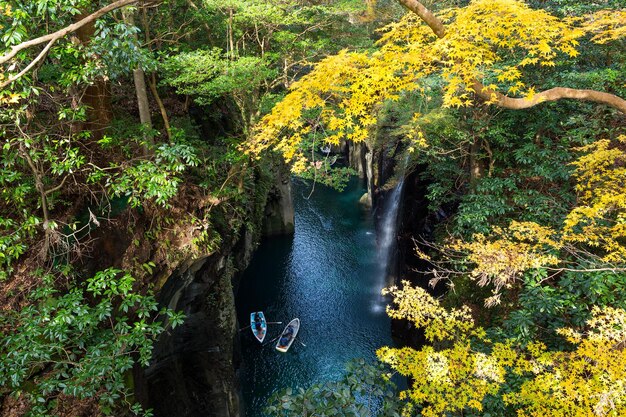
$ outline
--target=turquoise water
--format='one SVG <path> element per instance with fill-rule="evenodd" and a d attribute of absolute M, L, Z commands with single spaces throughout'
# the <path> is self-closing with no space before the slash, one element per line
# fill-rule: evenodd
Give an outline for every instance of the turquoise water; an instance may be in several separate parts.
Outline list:
<path fill-rule="evenodd" d="M 315 383 L 338 378 L 343 374 L 345 363 L 352 358 L 360 357 L 374 360 L 377 347 L 392 344 L 389 318 L 384 313 L 384 301 L 379 294 L 384 282 L 383 269 L 379 264 L 374 227 L 370 212 L 359 205 L 358 200 L 366 191 L 355 178 L 343 194 L 318 185 L 310 199 L 306 199 L 310 192 L 310 184 L 296 179 L 293 184 L 296 223 L 294 236 L 270 238 L 263 241 L 242 279 L 237 296 L 238 316 L 241 326 L 248 325 L 251 311 L 264 311 L 268 321 L 282 321 L 284 325 L 270 325 L 263 347 L 255 340 L 250 330 L 242 332 L 242 363 L 240 371 L 240 378 L 246 417 L 261 417 L 267 400 L 275 391 L 288 387 L 305 387 Z M 301 326 L 296 341 L 288 352 L 283 354 L 275 350 L 275 342 L 266 344 L 279 335 L 285 325 L 295 317 L 301 318 Z"/>

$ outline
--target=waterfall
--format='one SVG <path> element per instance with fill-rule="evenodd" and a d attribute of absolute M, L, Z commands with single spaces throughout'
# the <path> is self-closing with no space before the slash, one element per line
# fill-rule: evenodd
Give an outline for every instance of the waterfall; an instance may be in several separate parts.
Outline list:
<path fill-rule="evenodd" d="M 401 174 L 399 182 L 389 194 L 388 200 L 384 203 L 382 217 L 379 232 L 379 236 L 378 255 L 379 259 L 378 284 L 376 289 L 379 295 L 374 307 L 375 311 L 383 311 L 386 302 L 380 294 L 382 288 L 393 284 L 391 277 L 396 272 L 394 262 L 397 249 L 397 239 L 398 217 L 404 185 L 404 173 Z"/>
<path fill-rule="evenodd" d="M 400 181 L 392 191 L 384 207 L 383 217 L 381 225 L 380 236 L 379 255 L 382 272 L 386 275 L 394 273 L 391 263 L 394 259 L 394 255 L 397 248 L 397 239 L 398 217 L 404 182 L 403 176 Z"/>

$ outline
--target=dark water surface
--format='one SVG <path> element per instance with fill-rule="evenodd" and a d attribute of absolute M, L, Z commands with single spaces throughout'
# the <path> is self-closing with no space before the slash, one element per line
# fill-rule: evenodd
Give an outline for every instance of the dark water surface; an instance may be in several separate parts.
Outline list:
<path fill-rule="evenodd" d="M 384 284 L 384 274 L 377 255 L 376 237 L 370 212 L 359 205 L 358 200 L 366 191 L 355 178 L 342 194 L 319 185 L 309 200 L 310 184 L 295 179 L 293 186 L 296 224 L 294 236 L 271 238 L 263 241 L 242 279 L 237 298 L 238 317 L 242 327 L 248 324 L 251 311 L 264 311 L 268 321 L 282 321 L 284 325 L 270 325 L 265 342 L 275 339 L 291 319 L 299 316 L 301 325 L 296 341 L 288 352 L 283 354 L 275 350 L 275 343 L 262 346 L 255 340 L 250 330 L 242 331 L 242 351 L 243 361 L 240 373 L 246 417 L 264 416 L 263 410 L 271 394 L 286 387 L 308 386 L 314 383 L 336 379 L 343 375 L 345 363 L 352 358 L 360 357 L 374 360 L 377 347 L 392 344 L 389 318 L 384 313 L 384 302 L 379 294 Z"/>

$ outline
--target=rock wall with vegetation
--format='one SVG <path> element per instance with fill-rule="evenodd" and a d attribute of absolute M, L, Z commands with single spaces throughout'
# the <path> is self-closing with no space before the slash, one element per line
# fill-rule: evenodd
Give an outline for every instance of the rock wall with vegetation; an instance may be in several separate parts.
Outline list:
<path fill-rule="evenodd" d="M 219 249 L 212 253 L 200 253 L 190 254 L 176 264 L 157 294 L 157 298 L 162 305 L 185 314 L 186 319 L 180 326 L 162 335 L 155 344 L 153 356 L 149 367 L 135 369 L 135 394 L 147 408 L 151 408 L 155 416 L 213 416 L 234 417 L 239 416 L 237 382 L 235 377 L 238 330 L 233 288 L 237 274 L 245 269 L 261 236 L 267 233 L 275 234 L 292 232 L 294 221 L 290 189 L 285 187 L 283 169 L 258 174 L 252 191 L 254 198 L 249 201 L 248 212 L 239 231 L 219 230 L 222 237 Z M 232 218 L 228 218 L 228 213 L 224 213 L 223 227 L 232 226 Z"/>

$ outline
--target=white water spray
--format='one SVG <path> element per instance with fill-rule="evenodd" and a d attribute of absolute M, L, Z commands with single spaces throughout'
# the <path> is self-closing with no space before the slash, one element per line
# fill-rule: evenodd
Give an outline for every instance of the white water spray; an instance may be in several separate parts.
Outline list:
<path fill-rule="evenodd" d="M 404 178 L 402 178 L 390 194 L 389 199 L 386 203 L 381 227 L 381 232 L 379 249 L 380 265 L 383 273 L 388 274 L 390 267 L 390 263 L 393 259 L 397 248 L 397 240 L 398 216 L 401 198 L 404 182 Z"/>
<path fill-rule="evenodd" d="M 397 185 L 390 193 L 388 199 L 384 205 L 380 230 L 378 250 L 379 264 L 379 277 L 376 289 L 379 295 L 374 306 L 374 311 L 384 311 L 384 307 L 386 302 L 380 293 L 383 288 L 393 284 L 391 275 L 395 272 L 391 264 L 395 259 L 395 255 L 397 251 L 397 241 L 398 219 L 400 204 L 404 186 L 404 172 L 403 172 Z"/>

